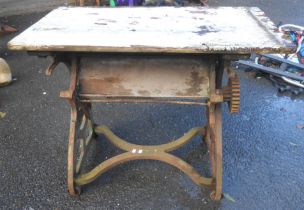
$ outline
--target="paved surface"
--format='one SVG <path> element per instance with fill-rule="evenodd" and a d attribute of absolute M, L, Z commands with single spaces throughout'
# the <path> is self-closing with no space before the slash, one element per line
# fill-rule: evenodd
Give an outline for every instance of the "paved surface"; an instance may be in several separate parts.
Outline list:
<path fill-rule="evenodd" d="M 251 74 L 240 72 L 241 78 L 242 103 L 241 112 L 234 116 L 229 115 L 225 105 L 223 121 L 224 182 L 223 191 L 235 199 L 235 203 L 225 199 L 218 203 L 209 200 L 209 190 L 197 187 L 183 174 L 174 168 L 154 161 L 138 161 L 122 165 L 111 170 L 96 181 L 84 189 L 82 196 L 78 199 L 69 198 L 66 189 L 66 158 L 69 121 L 69 108 L 66 102 L 58 97 L 59 91 L 67 87 L 68 75 L 64 67 L 60 66 L 52 77 L 46 77 L 43 72 L 49 61 L 29 56 L 25 53 L 8 52 L 5 48 L 5 44 L 12 36 L 1 39 L 0 54 L 9 62 L 18 81 L 10 86 L 0 89 L 0 111 L 7 112 L 5 118 L 0 120 L 0 187 L 0 209 L 181 209 L 303 209 L 304 197 L 304 154 L 304 130 L 298 129 L 297 125 L 304 124 L 304 99 L 291 99 L 285 96 L 278 97 L 275 89 L 265 79 L 255 80 Z M 190 128 L 205 123 L 202 108 L 156 105 L 151 106 L 143 105 L 106 105 L 95 107 L 97 121 L 107 124 L 120 136 L 133 142 L 148 143 L 159 143 L 180 136 Z M 267 0 L 242 1 L 222 0 L 220 1 L 211 1 L 211 5 L 242 5 L 259 6 L 269 14 L 273 20 L 295 23 L 304 25 L 304 17 L 300 7 L 300 1 Z M 193 164 L 201 173 L 207 173 L 207 169 L 203 164 L 207 160 L 206 148 L 202 147 L 198 138 L 195 141 L 174 153 Z M 99 137 L 94 154 L 92 163 L 107 157 L 113 156 L 119 152 L 103 139 Z M 10 17 L 1 21 L 8 21 L 22 30 L 41 17 L 43 13 L 33 13 L 29 15 Z"/>
<path fill-rule="evenodd" d="M 13 15 L 22 14 L 26 14 L 34 12 L 40 12 L 49 10 L 54 8 L 58 6 L 58 5 L 62 5 L 68 2 L 68 0 L 25 0 L 19 1 L 21 0 L 0 0 L 0 17 Z"/>

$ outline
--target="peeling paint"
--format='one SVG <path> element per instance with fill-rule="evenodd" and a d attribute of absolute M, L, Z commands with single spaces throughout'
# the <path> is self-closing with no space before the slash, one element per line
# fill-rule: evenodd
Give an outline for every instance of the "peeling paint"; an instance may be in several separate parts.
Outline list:
<path fill-rule="evenodd" d="M 287 41 L 282 35 L 274 30 L 275 26 L 265 14 L 265 13 L 258 8 L 234 7 L 219 7 L 215 8 L 205 7 L 159 7 L 155 8 L 147 7 L 139 7 L 129 8 L 125 7 L 117 8 L 71 8 L 61 7 L 54 10 L 13 40 L 8 44 L 9 48 L 15 50 L 44 51 L 80 51 L 103 52 L 153 52 L 156 50 L 160 52 L 210 53 L 250 53 L 253 51 L 274 52 L 272 53 L 291 51 L 290 46 L 286 46 Z M 128 27 L 132 25 L 131 29 Z"/>

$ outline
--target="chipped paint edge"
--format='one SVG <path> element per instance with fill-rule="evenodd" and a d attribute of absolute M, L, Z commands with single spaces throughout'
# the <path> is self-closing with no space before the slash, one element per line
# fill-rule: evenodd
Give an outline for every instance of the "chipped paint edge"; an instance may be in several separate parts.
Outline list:
<path fill-rule="evenodd" d="M 290 53 L 294 52 L 296 47 L 292 42 L 291 40 L 286 40 L 288 39 L 283 38 L 284 34 L 280 32 L 279 32 L 277 27 L 272 20 L 268 17 L 267 17 L 265 12 L 259 8 L 257 7 L 249 7 L 249 12 L 265 30 L 266 31 L 271 34 L 273 38 L 277 41 L 279 45 L 281 45 L 285 46 L 286 50 L 285 53 Z"/>

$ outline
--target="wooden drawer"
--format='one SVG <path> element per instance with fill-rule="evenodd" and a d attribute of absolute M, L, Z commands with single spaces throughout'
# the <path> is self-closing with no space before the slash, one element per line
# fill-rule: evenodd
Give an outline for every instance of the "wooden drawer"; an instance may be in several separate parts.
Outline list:
<path fill-rule="evenodd" d="M 189 55 L 168 55 L 164 56 L 160 55 L 103 55 L 101 56 L 85 57 L 81 59 L 80 85 L 80 93 L 89 97 L 106 97 L 129 98 L 177 98 L 200 99 L 209 98 L 209 74 L 210 70 L 214 70 L 214 62 L 211 57 L 207 56 Z"/>

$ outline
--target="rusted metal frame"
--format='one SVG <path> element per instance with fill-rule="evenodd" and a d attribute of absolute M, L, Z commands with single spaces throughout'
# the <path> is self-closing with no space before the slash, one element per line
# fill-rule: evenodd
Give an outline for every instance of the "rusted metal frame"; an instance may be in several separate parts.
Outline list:
<path fill-rule="evenodd" d="M 92 181 L 97 177 L 96 173 L 100 174 L 109 169 L 120 163 L 135 159 L 153 159 L 163 161 L 168 163 L 179 168 L 187 174 L 195 183 L 209 185 L 214 184 L 214 181 L 219 177 L 208 178 L 202 177 L 196 173 L 189 173 L 194 170 L 193 167 L 182 160 L 170 154 L 163 152 L 173 150 L 181 146 L 191 139 L 191 135 L 196 134 L 195 129 L 189 132 L 189 136 L 186 135 L 187 138 L 181 138 L 174 142 L 168 144 L 155 146 L 149 146 L 133 145 L 126 142 L 122 140 L 122 144 L 127 143 L 127 148 L 125 149 L 129 152 L 123 154 L 119 157 L 127 156 L 123 160 L 115 161 L 117 156 L 114 157 L 102 163 L 97 167 L 90 172 L 79 176 L 75 180 L 74 167 L 74 157 L 71 157 L 71 153 L 74 153 L 74 148 L 77 118 L 77 105 L 79 110 L 86 110 L 85 108 L 81 108 L 82 103 L 75 103 L 78 99 L 74 100 L 76 93 L 75 93 L 77 86 L 77 79 L 78 63 L 73 60 L 71 67 L 71 78 L 70 91 L 61 92 L 61 96 L 66 98 L 70 101 L 72 109 L 72 115 L 69 144 L 68 173 L 68 186 L 70 194 L 74 195 L 78 193 L 75 189 L 74 184 L 78 185 L 82 185 L 82 181 L 86 182 L 91 180 L 92 176 L 95 178 Z M 173 157 L 174 161 L 170 163 L 170 159 L 168 160 L 163 159 L 163 156 L 168 156 L 168 155 Z M 209 108 L 215 103 L 219 103 L 221 100 L 214 100 L 213 102 L 209 102 Z M 209 131 L 211 139 L 213 139 L 214 130 L 212 127 Z M 73 171 L 72 175 L 73 182 L 73 186 L 71 183 L 71 171 Z M 85 112 L 81 112 L 86 115 L 89 119 L 89 114 Z M 82 151 L 81 156 L 84 156 L 85 151 Z M 130 150 L 132 146 L 136 146 L 131 151 Z M 82 145 L 85 145 L 84 141 L 82 141 Z M 98 131 L 98 126 L 95 130 Z M 217 164 L 219 160 L 217 160 L 216 163 Z M 76 168 L 80 168 L 77 165 Z M 213 93 L 215 91 L 210 91 Z M 87 137 L 90 139 L 92 137 Z M 162 147 L 164 149 L 162 152 Z M 74 68 L 76 71 L 73 71 Z M 72 73 L 76 72 L 76 74 Z M 73 132 L 71 135 L 71 131 Z"/>
<path fill-rule="evenodd" d="M 94 130 L 95 130 L 96 134 L 101 134 L 105 136 L 112 144 L 122 150 L 131 152 L 135 151 L 139 151 L 146 152 L 144 151 L 160 152 L 158 151 L 169 152 L 175 150 L 181 147 L 191 140 L 194 137 L 198 135 L 203 135 L 205 134 L 205 130 L 203 127 L 199 127 L 193 128 L 185 134 L 180 138 L 172 141 L 169 143 L 158 145 L 144 146 L 146 145 L 138 145 L 127 142 L 124 140 L 115 135 L 107 126 L 96 126 Z"/>
<path fill-rule="evenodd" d="M 192 135 L 197 134 L 195 129 L 186 134 L 184 139 L 183 137 L 174 142 L 168 144 L 155 146 L 145 146 L 129 144 L 129 143 L 122 140 L 118 142 L 114 140 L 114 144 L 120 145 L 119 148 L 124 148 L 132 156 L 135 154 L 141 154 L 152 153 L 153 158 L 150 156 L 141 155 L 137 155 L 135 159 L 153 159 L 163 161 L 180 168 L 183 166 L 179 166 L 174 163 L 169 163 L 168 161 L 158 157 L 158 152 L 162 152 L 161 156 L 172 155 L 162 151 L 170 151 L 175 149 L 183 145 L 193 137 Z M 70 157 L 72 152 L 70 152 L 68 160 L 69 165 L 68 168 L 68 177 L 72 177 L 71 176 L 71 171 L 73 171 L 73 186 L 71 183 L 71 179 L 68 178 L 68 187 L 71 194 L 74 195 L 78 193 L 75 189 L 74 184 L 81 185 L 82 181 L 86 182 L 91 179 L 90 177 L 95 177 L 92 181 L 97 178 L 95 169 L 97 170 L 98 174 L 100 174 L 109 169 L 115 166 L 115 160 L 117 156 L 106 161 L 109 162 L 104 162 L 90 172 L 83 175 L 79 175 L 79 178 L 74 179 L 74 157 Z M 67 97 L 72 104 L 72 114 L 71 127 L 72 135 L 70 132 L 69 147 L 69 151 L 74 150 L 74 143 L 75 139 L 76 127 L 77 120 L 73 121 L 73 117 L 77 119 L 77 114 L 78 112 L 73 110 L 73 107 L 78 105 L 80 111 L 80 105 L 75 103 L 75 100 L 72 100 L 73 96 L 75 96 L 75 91 L 77 86 L 77 70 L 76 75 L 72 73 L 75 66 L 75 62 L 72 62 L 71 69 L 71 78 L 70 91 L 61 92 L 61 96 Z M 219 172 L 218 167 L 221 160 L 221 155 L 220 158 L 216 152 L 216 176 L 211 179 L 209 178 L 202 177 L 195 173 L 191 175 L 187 170 L 183 171 L 190 176 L 193 181 L 198 184 L 205 184 L 207 185 L 214 184 L 214 178 L 216 181 L 216 188 L 215 195 L 214 199 L 218 199 L 217 192 L 219 192 L 219 185 L 221 188 L 221 182 L 219 182 Z M 212 117 L 210 117 L 211 121 L 211 129 L 208 130 L 211 138 L 211 142 L 214 142 L 214 138 L 216 131 L 214 133 L 214 129 L 212 125 Z M 104 133 L 109 139 L 119 138 L 112 133 L 106 130 L 100 133 Z M 86 151 L 82 150 L 81 155 L 81 163 Z M 76 171 L 80 171 L 79 161 L 76 166 Z M 126 159 L 122 162 L 128 161 L 129 158 L 134 159 L 126 154 Z M 212 110 L 213 103 L 210 103 L 208 108 Z M 100 127 L 96 127 L 96 132 L 100 132 Z M 108 169 L 101 166 L 108 164 Z M 85 143 L 82 140 L 82 147 L 84 148 Z M 193 168 L 188 163 L 188 168 Z M 91 139 L 92 132 L 88 138 Z M 213 153 L 214 149 L 211 149 L 211 154 Z M 213 94 L 215 90 L 211 88 Z M 214 71 L 212 76 L 215 78 Z M 85 116 L 89 117 L 87 112 Z M 76 81 L 75 84 L 71 81 Z M 215 143 L 215 148 L 218 148 Z M 179 159 L 179 158 L 172 156 L 175 158 Z M 111 161 L 113 158 L 113 164 Z M 71 166 L 71 161 L 73 162 Z M 132 151 L 129 150 L 132 148 Z M 183 160 L 180 160 L 179 163 Z"/>
<path fill-rule="evenodd" d="M 140 153 L 139 151 L 135 153 L 130 152 L 126 152 L 109 159 L 108 159 L 100 164 L 91 171 L 85 174 L 80 175 L 79 177 L 74 180 L 77 185 L 84 185 L 89 183 L 95 180 L 99 176 L 108 170 L 120 164 L 133 160 L 141 160 L 145 159 L 148 160 L 157 160 L 168 164 L 174 166 L 179 169 L 191 178 L 192 181 L 198 185 L 205 185 L 209 186 L 214 182 L 213 178 L 207 178 L 200 176 L 196 170 L 192 166 L 181 159 L 171 154 L 161 151 L 156 152 L 147 150 Z"/>
<path fill-rule="evenodd" d="M 103 126 L 97 126 L 93 129 L 96 133 L 105 135 L 109 141 L 119 148 L 124 150 L 128 152 L 119 155 L 114 157 L 103 162 L 98 166 L 94 169 L 86 174 L 78 175 L 74 182 L 77 185 L 81 185 L 86 184 L 96 179 L 99 175 L 118 164 L 131 160 L 142 159 L 149 159 L 162 161 L 174 166 L 178 168 L 188 175 L 196 184 L 201 185 L 214 185 L 214 178 L 206 178 L 200 175 L 194 170 L 192 166 L 179 158 L 165 152 L 168 152 L 177 149 L 185 144 L 198 134 L 202 135 L 206 134 L 204 128 L 193 128 L 186 134 L 182 137 L 174 141 L 167 144 L 152 146 L 137 145 L 129 143 L 121 139 L 111 132 L 107 127 Z M 218 99 L 219 97 L 214 94 L 213 101 L 218 102 L 222 101 L 222 99 Z M 181 101 L 180 102 L 185 104 L 194 103 L 189 101 Z M 206 105 L 206 103 L 200 102 L 195 102 L 201 105 Z M 83 149 L 80 156 L 83 157 L 85 152 Z M 173 103 L 177 103 L 180 101 L 178 101 L 169 101 Z M 80 127 L 81 129 L 84 125 L 84 121 Z M 85 143 L 82 139 L 82 147 Z M 144 102 L 150 102 L 152 101 L 144 100 Z M 83 97 L 80 93 L 77 96 Z M 82 98 L 79 101 L 83 104 Z M 133 101 L 135 102 L 139 100 L 138 99 Z M 118 100 L 119 102 L 126 102 L 122 101 Z M 118 99 L 110 99 L 112 100 L 116 100 Z M 86 102 L 92 102 L 91 100 Z M 77 165 L 76 168 L 80 168 Z"/>

